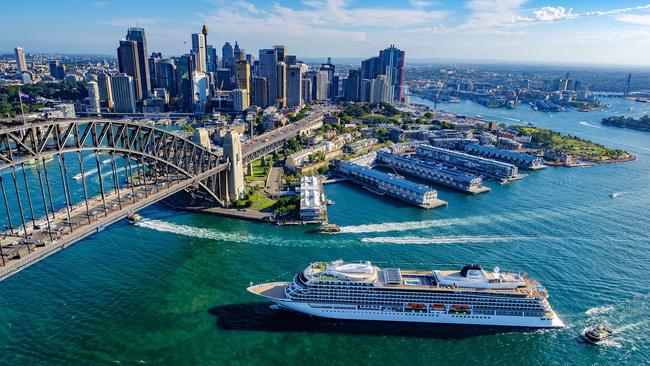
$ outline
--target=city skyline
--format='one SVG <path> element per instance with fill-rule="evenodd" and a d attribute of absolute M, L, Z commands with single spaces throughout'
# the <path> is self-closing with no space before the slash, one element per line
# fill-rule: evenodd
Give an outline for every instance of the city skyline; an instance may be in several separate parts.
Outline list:
<path fill-rule="evenodd" d="M 138 26 L 147 29 L 149 48 L 159 50 L 166 56 L 185 54 L 192 46 L 189 36 L 206 23 L 211 33 L 210 42 L 216 46 L 237 41 L 247 50 L 262 49 L 271 44 L 282 44 L 305 58 L 366 58 L 389 43 L 400 44 L 409 54 L 409 60 L 451 60 L 519 62 L 613 64 L 641 65 L 650 63 L 650 4 L 639 1 L 574 1 L 561 4 L 544 1 L 508 0 L 504 1 L 472 0 L 457 4 L 450 2 L 409 1 L 400 3 L 334 0 L 272 3 L 265 1 L 238 2 L 202 1 L 187 5 L 180 9 L 167 1 L 134 3 L 115 0 L 83 3 L 68 1 L 59 3 L 47 12 L 38 12 L 27 29 L 16 17 L 7 20 L 8 27 L 19 31 L 0 34 L 0 51 L 9 53 L 16 47 L 23 47 L 26 53 L 78 53 L 113 54 L 115 39 L 124 38 L 124 27 Z M 10 12 L 22 13 L 34 6 L 32 1 L 6 5 Z M 147 14 L 147 17 L 133 17 L 132 14 Z M 77 29 L 88 29 L 81 34 Z"/>

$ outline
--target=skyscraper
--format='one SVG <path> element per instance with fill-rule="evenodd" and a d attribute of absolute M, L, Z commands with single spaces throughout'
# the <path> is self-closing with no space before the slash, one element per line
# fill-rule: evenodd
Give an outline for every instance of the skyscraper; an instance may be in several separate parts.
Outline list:
<path fill-rule="evenodd" d="M 24 72 L 28 70 L 26 59 L 25 57 L 23 48 L 17 46 L 14 50 L 15 55 L 16 65 L 18 72 Z"/>
<path fill-rule="evenodd" d="M 253 97 L 254 105 L 264 108 L 269 106 L 268 99 L 268 83 L 266 77 L 254 77 L 253 80 Z"/>
<path fill-rule="evenodd" d="M 51 61 L 49 65 L 50 71 L 50 75 L 54 78 L 58 80 L 63 80 L 65 76 L 66 70 L 65 65 L 61 64 L 60 61 L 56 60 L 55 61 Z"/>
<path fill-rule="evenodd" d="M 160 60 L 156 65 L 157 67 L 156 73 L 157 79 L 156 83 L 159 88 L 163 88 L 167 90 L 168 94 L 173 97 L 178 94 L 177 90 L 176 71 L 176 66 L 173 58 L 168 58 Z"/>
<path fill-rule="evenodd" d="M 111 76 L 106 71 L 98 72 L 97 78 L 97 82 L 99 93 L 99 99 L 101 104 L 107 109 L 112 110 L 114 106 L 111 83 Z"/>
<path fill-rule="evenodd" d="M 329 86 L 330 84 L 328 80 L 328 71 L 319 71 L 316 75 L 316 91 L 315 100 L 324 100 L 328 99 Z"/>
<path fill-rule="evenodd" d="M 222 48 L 222 67 L 225 68 L 233 68 L 234 64 L 234 52 L 233 48 L 230 44 L 229 42 L 225 42 L 225 43 Z"/>
<path fill-rule="evenodd" d="M 291 65 L 287 67 L 286 78 L 286 94 L 287 106 L 291 108 L 298 107 L 302 105 L 302 72 L 300 65 Z"/>
<path fill-rule="evenodd" d="M 126 40 L 136 42 L 136 52 L 140 71 L 138 78 L 134 77 L 134 82 L 140 83 L 141 97 L 146 97 L 151 90 L 151 86 L 149 69 L 149 65 L 146 59 L 148 54 L 147 45 L 144 28 L 129 28 L 127 33 Z"/>
<path fill-rule="evenodd" d="M 380 51 L 381 74 L 386 75 L 391 86 L 389 100 L 398 102 L 403 100 L 404 68 L 405 56 L 405 52 L 397 48 L 393 45 L 390 45 L 390 47 Z"/>
<path fill-rule="evenodd" d="M 148 59 L 150 76 L 150 80 L 152 89 L 160 86 L 157 83 L 157 73 L 158 69 L 157 65 L 160 61 L 162 58 L 162 54 L 159 52 L 153 52 L 149 57 Z"/>
<path fill-rule="evenodd" d="M 88 92 L 88 99 L 89 103 L 88 112 L 91 115 L 98 115 L 100 112 L 100 96 L 99 92 L 98 83 L 94 81 L 87 82 L 86 88 Z"/>
<path fill-rule="evenodd" d="M 236 61 L 236 72 L 237 88 L 241 89 L 246 91 L 247 104 L 250 105 L 250 90 L 251 92 L 250 83 L 251 76 L 250 73 L 250 66 L 245 59 Z"/>
<path fill-rule="evenodd" d="M 115 104 L 114 108 L 114 112 L 119 113 L 136 113 L 136 101 L 135 84 L 134 80 L 131 76 L 124 73 L 119 74 L 115 75 L 111 78 L 111 87 L 113 95 L 113 99 Z"/>
<path fill-rule="evenodd" d="M 266 79 L 268 84 L 268 90 L 267 101 L 271 104 L 275 102 L 277 94 L 277 69 L 278 57 L 275 49 L 263 49 L 259 51 L 259 68 L 258 75 Z"/>
<path fill-rule="evenodd" d="M 207 71 L 210 72 L 216 72 L 216 71 L 218 67 L 218 60 L 217 51 L 214 47 L 213 45 L 206 45 L 206 54 L 207 62 L 206 60 Z"/>
<path fill-rule="evenodd" d="M 242 50 L 240 48 L 237 41 L 236 40 L 235 45 L 233 51 L 233 58 L 234 62 L 235 62 L 241 59 Z M 245 52 L 244 53 L 245 55 Z"/>
<path fill-rule="evenodd" d="M 285 61 L 285 56 L 287 55 L 287 51 L 285 46 L 283 45 L 275 45 L 274 48 L 275 51 L 277 56 L 277 60 L 280 61 Z"/>
<path fill-rule="evenodd" d="M 194 110 L 192 85 L 192 59 L 191 55 L 187 54 L 178 58 L 178 61 L 176 65 L 176 78 L 178 87 L 177 92 L 181 95 L 183 111 L 190 114 Z"/>
<path fill-rule="evenodd" d="M 143 97 L 143 92 L 141 81 L 142 79 L 140 74 L 141 70 L 140 63 L 140 59 L 138 56 L 138 46 L 136 41 L 121 40 L 120 45 L 117 50 L 118 58 L 119 72 L 131 76 L 135 83 L 135 98 L 140 101 Z"/>
<path fill-rule="evenodd" d="M 233 109 L 236 111 L 242 111 L 248 109 L 249 105 L 249 102 L 248 91 L 243 89 L 235 89 L 232 91 L 233 105 Z"/>
<path fill-rule="evenodd" d="M 286 95 L 286 65 L 283 61 L 279 61 L 276 66 L 277 84 L 276 99 L 275 104 L 281 109 L 286 108 L 287 104 Z"/>
<path fill-rule="evenodd" d="M 361 75 L 361 71 L 352 69 L 348 73 L 348 77 L 344 84 L 344 98 L 349 101 L 360 101 L 360 93 Z"/>
<path fill-rule="evenodd" d="M 192 52 L 195 56 L 195 71 L 202 72 L 207 72 L 207 55 L 206 48 L 205 37 L 203 33 L 196 33 L 192 35 Z"/>
<path fill-rule="evenodd" d="M 202 72 L 196 71 L 192 73 L 192 86 L 194 107 L 194 111 L 205 112 L 205 108 L 207 103 L 207 98 L 209 89 L 208 78 L 206 74 Z"/>
<path fill-rule="evenodd" d="M 301 96 L 304 103 L 309 102 L 313 100 L 312 95 L 312 77 L 305 77 L 302 79 Z"/>

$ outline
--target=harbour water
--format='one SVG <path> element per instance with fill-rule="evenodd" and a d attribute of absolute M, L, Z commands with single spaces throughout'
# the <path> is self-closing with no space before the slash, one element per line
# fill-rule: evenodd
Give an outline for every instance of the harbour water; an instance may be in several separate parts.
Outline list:
<path fill-rule="evenodd" d="M 531 123 L 634 152 L 639 159 L 628 163 L 576 168 L 551 168 L 531 173 L 525 179 L 502 186 L 491 184 L 492 192 L 473 197 L 439 187 L 439 197 L 449 202 L 448 207 L 425 211 L 342 183 L 326 186 L 327 195 L 337 203 L 329 208 L 329 220 L 342 226 L 342 234 L 308 234 L 305 227 L 282 227 L 170 210 L 156 205 L 142 212 L 145 219 L 136 226 L 118 223 L 0 283 L 0 326 L 1 364 L 14 365 L 134 364 L 165 365 L 284 364 L 288 365 L 389 364 L 567 364 L 642 364 L 650 361 L 650 282 L 647 277 L 650 260 L 650 133 L 600 126 L 599 119 L 608 115 L 640 115 L 650 111 L 650 105 L 605 98 L 612 107 L 604 111 L 545 114 L 522 106 L 514 110 L 491 110 L 470 102 L 440 105 L 444 109 L 471 116 L 479 115 L 505 123 Z M 435 326 L 415 333 L 410 325 L 382 326 L 319 320 L 284 312 L 245 291 L 250 282 L 286 280 L 311 261 L 337 259 L 374 261 L 381 265 L 421 268 L 456 267 L 469 262 L 529 273 L 549 289 L 551 303 L 567 326 L 564 330 L 486 334 L 478 329 L 458 330 Z M 609 322 L 617 334 L 604 346 L 587 345 L 579 336 L 585 327 L 600 320 Z M 615 199 L 608 196 L 612 192 L 621 192 Z"/>

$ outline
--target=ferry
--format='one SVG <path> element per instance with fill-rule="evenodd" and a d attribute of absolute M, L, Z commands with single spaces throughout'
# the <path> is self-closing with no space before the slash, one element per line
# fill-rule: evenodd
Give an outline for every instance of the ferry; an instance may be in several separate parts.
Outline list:
<path fill-rule="evenodd" d="M 403 270 L 399 268 L 380 268 L 370 262 L 358 263 L 348 263 L 339 261 L 313 263 L 293 277 L 293 281 L 264 283 L 248 287 L 249 292 L 266 298 L 286 309 L 319 317 L 341 319 L 488 326 L 497 326 L 521 328 L 562 328 L 564 324 L 552 309 L 547 299 L 547 291 L 534 280 L 520 274 L 500 271 L 497 266 L 492 272 L 487 272 L 479 265 L 465 265 L 461 270 Z"/>

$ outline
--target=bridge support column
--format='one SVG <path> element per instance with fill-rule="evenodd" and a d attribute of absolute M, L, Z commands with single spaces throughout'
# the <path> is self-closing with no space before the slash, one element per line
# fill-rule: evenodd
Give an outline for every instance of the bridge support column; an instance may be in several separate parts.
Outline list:
<path fill-rule="evenodd" d="M 230 196 L 230 200 L 234 201 L 242 197 L 245 193 L 244 178 L 242 155 L 241 142 L 239 133 L 235 131 L 229 131 L 225 136 L 223 146 L 224 154 L 229 157 L 230 165 L 230 170 L 228 174 L 228 195 Z"/>
<path fill-rule="evenodd" d="M 251 162 L 247 164 L 247 175 L 252 176 L 253 174 L 253 163 L 251 160 Z"/>

